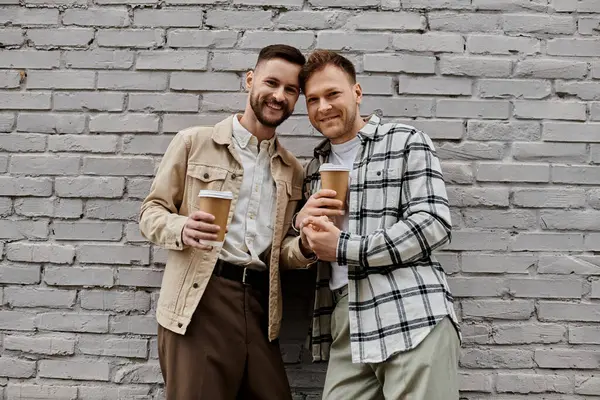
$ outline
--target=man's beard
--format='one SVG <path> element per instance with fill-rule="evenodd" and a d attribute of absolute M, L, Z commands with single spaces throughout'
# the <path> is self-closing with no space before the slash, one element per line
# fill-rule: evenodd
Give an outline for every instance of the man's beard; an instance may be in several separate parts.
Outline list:
<path fill-rule="evenodd" d="M 271 100 L 267 99 L 261 101 L 258 96 L 254 96 L 251 92 L 250 94 L 250 104 L 253 111 L 258 121 L 263 125 L 269 127 L 274 128 L 280 125 L 287 119 L 291 116 L 293 110 L 289 110 L 288 107 L 287 102 L 278 102 L 272 99 Z M 263 107 L 267 107 L 266 103 L 273 103 L 281 106 L 283 113 L 281 117 L 275 121 L 267 119 L 267 118 L 262 111 Z"/>
<path fill-rule="evenodd" d="M 334 137 L 330 137 L 326 135 L 323 131 L 315 127 L 318 131 L 329 139 L 336 139 L 345 135 L 349 132 L 353 130 L 357 112 L 354 110 L 349 112 L 346 114 L 341 114 L 340 117 L 342 120 L 342 130 L 337 132 Z"/>

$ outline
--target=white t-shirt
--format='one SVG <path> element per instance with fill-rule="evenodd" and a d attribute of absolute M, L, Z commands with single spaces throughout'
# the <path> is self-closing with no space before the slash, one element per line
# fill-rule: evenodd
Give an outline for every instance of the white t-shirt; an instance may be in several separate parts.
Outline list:
<path fill-rule="evenodd" d="M 352 170 L 355 159 L 360 146 L 360 139 L 356 136 L 355 138 L 347 142 L 340 144 L 331 144 L 331 151 L 328 162 L 335 165 L 342 165 L 349 168 Z M 332 272 L 329 285 L 332 290 L 338 289 L 348 284 L 348 269 L 347 265 L 340 265 L 336 262 L 331 262 Z M 349 217 L 348 210 L 346 210 L 339 227 L 342 231 L 347 231 L 349 224 Z"/>

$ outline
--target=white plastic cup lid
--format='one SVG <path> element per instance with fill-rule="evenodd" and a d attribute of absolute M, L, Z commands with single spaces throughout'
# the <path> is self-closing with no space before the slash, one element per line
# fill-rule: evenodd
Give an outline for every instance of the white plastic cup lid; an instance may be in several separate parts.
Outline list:
<path fill-rule="evenodd" d="M 340 171 L 349 172 L 350 170 L 351 169 L 345 166 L 328 163 L 324 163 L 326 164 L 322 164 L 319 170 L 319 172 L 328 171 Z"/>
<path fill-rule="evenodd" d="M 199 197 L 207 197 L 225 199 L 232 200 L 233 196 L 232 192 L 227 191 L 223 192 L 221 191 L 205 190 L 201 190 L 198 196 Z"/>

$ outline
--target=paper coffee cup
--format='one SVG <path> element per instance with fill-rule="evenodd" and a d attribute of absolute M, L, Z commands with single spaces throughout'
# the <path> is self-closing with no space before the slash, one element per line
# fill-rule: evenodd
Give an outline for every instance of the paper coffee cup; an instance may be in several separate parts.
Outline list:
<path fill-rule="evenodd" d="M 211 214 L 215 217 L 214 224 L 220 226 L 216 241 L 210 241 L 202 240 L 202 243 L 215 246 L 220 246 L 224 241 L 230 207 L 233 196 L 232 192 L 226 192 L 207 190 L 201 190 L 198 196 L 198 206 L 200 210 Z"/>
<path fill-rule="evenodd" d="M 321 178 L 321 183 L 322 189 L 336 190 L 336 196 L 335 198 L 343 202 L 345 205 L 348 187 L 350 169 L 344 166 L 327 163 L 321 165 L 319 170 Z"/>

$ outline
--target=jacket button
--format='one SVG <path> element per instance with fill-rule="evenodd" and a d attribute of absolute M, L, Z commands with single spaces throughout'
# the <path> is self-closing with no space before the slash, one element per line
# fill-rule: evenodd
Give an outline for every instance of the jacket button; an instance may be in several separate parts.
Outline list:
<path fill-rule="evenodd" d="M 381 171 L 378 171 L 377 174 L 377 176 L 381 176 Z"/>
<path fill-rule="evenodd" d="M 193 288 L 196 289 L 200 286 L 196 283 L 193 283 Z"/>
<path fill-rule="evenodd" d="M 182 328 L 183 324 L 182 323 L 178 323 L 178 327 L 181 328 Z"/>
<path fill-rule="evenodd" d="M 231 177 L 233 178 L 231 179 L 236 179 L 237 177 L 237 176 L 234 172 Z"/>
<path fill-rule="evenodd" d="M 178 248 L 179 246 L 180 245 L 178 241 L 175 242 L 175 243 Z"/>
<path fill-rule="evenodd" d="M 206 179 L 210 178 L 209 177 L 209 174 L 207 173 L 206 173 L 202 176 Z"/>

